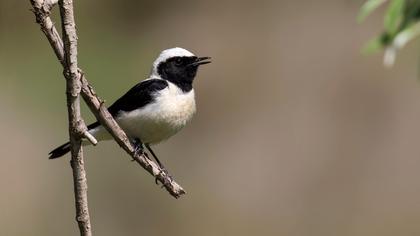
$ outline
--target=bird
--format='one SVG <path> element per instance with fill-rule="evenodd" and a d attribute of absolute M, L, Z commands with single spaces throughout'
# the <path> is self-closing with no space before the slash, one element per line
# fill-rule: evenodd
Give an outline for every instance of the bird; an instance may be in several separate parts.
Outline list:
<path fill-rule="evenodd" d="M 155 145 L 164 141 L 171 137 L 181 130 L 192 118 L 196 111 L 196 105 L 193 84 L 195 78 L 199 67 L 212 62 L 210 57 L 198 57 L 188 50 L 178 47 L 174 47 L 162 51 L 152 65 L 152 69 L 148 78 L 136 84 L 122 96 L 113 103 L 108 109 L 110 113 L 127 135 L 133 144 L 136 151 L 143 151 L 143 144 L 156 160 L 161 168 L 164 168 L 162 164 L 153 151 L 150 146 Z M 99 141 L 108 140 L 113 138 L 100 123 L 97 121 L 87 126 L 88 132 L 92 135 Z M 49 159 L 55 159 L 63 156 L 70 151 L 70 142 L 66 142 L 49 153 Z M 86 140 L 82 140 L 82 144 L 87 145 L 90 143 Z"/>

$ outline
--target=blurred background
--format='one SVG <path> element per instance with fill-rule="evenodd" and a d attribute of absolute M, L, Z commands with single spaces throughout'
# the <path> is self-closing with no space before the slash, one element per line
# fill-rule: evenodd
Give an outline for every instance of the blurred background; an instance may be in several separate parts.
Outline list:
<path fill-rule="evenodd" d="M 79 46 L 79 62 L 98 94 L 110 104 L 132 86 L 147 77 L 152 62 L 162 49 L 177 46 L 184 47 L 201 56 L 212 56 L 213 63 L 200 69 L 195 85 L 198 112 L 193 120 L 181 133 L 154 148 L 161 160 L 188 194 L 176 201 L 155 183 L 152 177 L 128 158 L 115 142 L 108 141 L 97 146 L 84 148 L 89 188 L 89 203 L 94 235 L 198 235 L 202 236 L 249 235 L 327 236 L 420 235 L 420 84 L 418 80 L 419 52 L 418 40 L 408 45 L 399 55 L 393 69 L 384 69 L 381 55 L 363 56 L 359 51 L 366 41 L 381 32 L 384 8 L 380 8 L 363 24 L 358 24 L 355 19 L 364 0 L 280 1 L 210 1 L 198 0 L 164 1 L 104 1 L 75 1 Z M 30 11 L 30 1 L 0 1 L 0 188 L 0 221 L 1 235 L 78 235 L 74 206 L 73 187 L 69 156 L 53 161 L 47 160 L 47 152 L 67 140 L 67 113 L 62 69 Z M 84 116 L 88 123 L 95 120 L 84 105 Z"/>

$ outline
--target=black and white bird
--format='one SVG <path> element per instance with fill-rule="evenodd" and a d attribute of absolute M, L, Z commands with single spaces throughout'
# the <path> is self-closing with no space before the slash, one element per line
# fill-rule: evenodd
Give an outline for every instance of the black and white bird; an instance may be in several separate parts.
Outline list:
<path fill-rule="evenodd" d="M 210 57 L 198 57 L 185 49 L 177 47 L 163 50 L 153 64 L 150 76 L 145 80 L 137 84 L 124 95 L 112 104 L 108 109 L 110 113 L 136 146 L 136 148 L 142 149 L 143 143 L 158 162 L 161 167 L 163 167 L 149 146 L 162 142 L 172 136 L 182 129 L 192 118 L 196 110 L 195 98 L 193 86 L 193 82 L 199 66 L 210 63 Z M 98 141 L 103 140 L 111 139 L 111 136 L 99 122 L 95 122 L 88 126 L 88 130 Z M 53 150 L 48 154 L 50 159 L 61 157 L 71 150 L 68 142 Z M 88 140 L 84 140 L 83 145 L 89 144 Z"/>

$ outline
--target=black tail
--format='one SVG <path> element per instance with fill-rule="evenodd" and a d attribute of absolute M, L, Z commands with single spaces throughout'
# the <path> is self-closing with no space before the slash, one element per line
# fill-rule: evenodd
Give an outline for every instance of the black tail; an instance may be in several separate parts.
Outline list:
<path fill-rule="evenodd" d="M 70 143 L 68 142 L 64 144 L 51 151 L 49 154 L 49 159 L 55 159 L 60 157 L 64 155 L 70 151 Z"/>

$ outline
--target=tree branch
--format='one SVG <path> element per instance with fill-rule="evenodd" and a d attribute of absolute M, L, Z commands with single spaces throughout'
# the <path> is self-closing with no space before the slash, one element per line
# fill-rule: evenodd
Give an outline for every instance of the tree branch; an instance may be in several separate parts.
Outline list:
<path fill-rule="evenodd" d="M 73 172 L 76 212 L 76 220 L 78 224 L 81 236 L 92 236 L 90 219 L 88 207 L 87 188 L 88 188 L 84 165 L 81 134 L 87 129 L 81 116 L 80 105 L 80 99 L 81 83 L 78 77 L 77 52 L 77 37 L 75 25 L 72 0 L 60 0 L 59 2 L 63 33 L 64 45 L 65 65 L 63 73 L 66 79 L 66 86 L 69 127 L 69 132 L 71 148 L 71 165 Z"/>
<path fill-rule="evenodd" d="M 149 159 L 143 154 L 135 154 L 134 149 L 125 132 L 120 128 L 118 124 L 113 118 L 104 105 L 104 103 L 96 94 L 93 88 L 89 84 L 82 70 L 79 67 L 78 72 L 78 78 L 81 82 L 81 94 L 83 98 L 92 112 L 98 120 L 108 131 L 114 138 L 117 143 L 138 163 L 160 182 L 171 195 L 177 198 L 186 193 L 182 187 L 174 181 L 172 179 L 166 172 L 162 171 L 158 165 Z M 51 7 L 49 7 L 54 0 L 31 0 L 34 14 L 36 18 L 36 22 L 40 24 L 41 29 L 48 39 L 60 63 L 64 66 L 65 60 L 62 40 L 50 18 L 50 13 Z"/>

